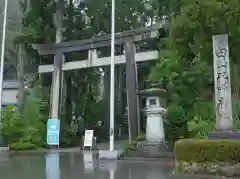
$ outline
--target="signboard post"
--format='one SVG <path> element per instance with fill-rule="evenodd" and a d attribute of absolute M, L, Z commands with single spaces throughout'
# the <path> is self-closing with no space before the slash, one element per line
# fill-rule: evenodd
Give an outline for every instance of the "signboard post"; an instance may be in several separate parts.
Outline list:
<path fill-rule="evenodd" d="M 85 130 L 84 143 L 83 149 L 85 149 L 85 147 L 90 147 L 91 151 L 93 147 L 94 131 L 92 130 Z"/>
<path fill-rule="evenodd" d="M 60 120 L 56 119 L 49 119 L 47 125 L 47 144 L 50 145 L 59 146 L 59 142 L 60 128 Z"/>

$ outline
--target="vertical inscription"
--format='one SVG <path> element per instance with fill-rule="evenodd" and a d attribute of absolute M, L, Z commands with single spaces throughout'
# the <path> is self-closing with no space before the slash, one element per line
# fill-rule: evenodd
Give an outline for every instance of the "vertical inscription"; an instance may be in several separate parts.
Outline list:
<path fill-rule="evenodd" d="M 231 91 L 230 73 L 229 62 L 229 58 L 228 39 L 228 35 L 216 35 L 218 36 L 213 36 L 213 45 L 214 67 L 214 71 L 215 93 L 215 99 L 216 121 L 216 126 L 217 130 L 222 131 L 226 131 L 231 130 L 232 126 L 232 112 Z"/>

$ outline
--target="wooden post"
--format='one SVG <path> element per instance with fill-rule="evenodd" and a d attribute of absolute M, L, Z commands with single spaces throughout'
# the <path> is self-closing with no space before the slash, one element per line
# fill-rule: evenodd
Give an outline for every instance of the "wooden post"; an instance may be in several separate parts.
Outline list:
<path fill-rule="evenodd" d="M 51 98 L 51 109 L 50 118 L 53 119 L 60 119 L 59 111 L 61 99 L 61 90 L 62 80 L 61 78 L 63 77 L 62 72 L 63 57 L 63 53 L 59 51 L 57 51 L 54 58 L 54 68 L 52 85 Z M 56 6 L 56 12 L 54 15 L 54 23 L 56 31 L 56 40 L 55 38 L 56 44 L 58 44 L 62 42 L 62 28 L 63 12 L 64 1 L 62 0 L 55 0 Z"/>
<path fill-rule="evenodd" d="M 216 129 L 219 131 L 230 131 L 232 128 L 232 110 L 231 89 L 230 74 L 229 57 L 228 36 L 229 35 L 218 35 L 212 37 L 213 41 L 213 45 L 214 67 L 214 71 L 215 93 L 215 99 L 216 121 Z"/>
<path fill-rule="evenodd" d="M 138 118 L 139 116 L 137 106 L 138 108 L 137 102 L 138 104 L 137 95 L 137 82 L 136 69 L 134 57 L 135 53 L 134 55 L 135 48 L 134 50 L 134 44 L 131 40 L 127 40 L 125 43 L 126 66 L 126 85 L 127 93 L 128 109 L 128 113 L 129 133 L 129 137 L 130 141 L 135 139 L 137 137 L 138 133 Z"/>
<path fill-rule="evenodd" d="M 51 119 L 59 119 L 59 110 L 61 98 L 61 87 L 62 69 L 62 64 L 63 54 L 60 52 L 58 52 L 55 56 L 54 62 L 54 66 L 53 79 L 52 86 L 51 103 Z"/>

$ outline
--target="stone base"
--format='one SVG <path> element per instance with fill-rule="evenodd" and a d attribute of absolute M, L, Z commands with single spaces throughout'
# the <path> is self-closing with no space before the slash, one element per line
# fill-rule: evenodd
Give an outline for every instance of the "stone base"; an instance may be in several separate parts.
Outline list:
<path fill-rule="evenodd" d="M 173 158 L 174 156 L 172 150 L 168 147 L 167 143 L 163 142 L 149 142 L 145 141 L 143 142 L 139 142 L 137 146 L 137 150 L 134 155 L 136 155 L 133 157 L 137 157 L 154 158 Z"/>
<path fill-rule="evenodd" d="M 240 132 L 212 132 L 208 134 L 208 139 L 211 140 L 225 140 L 223 139 L 230 140 L 228 139 L 233 140 L 240 140 Z"/>
<path fill-rule="evenodd" d="M 118 160 L 120 156 L 121 152 L 117 151 L 102 150 L 99 150 L 99 159 L 112 160 Z"/>

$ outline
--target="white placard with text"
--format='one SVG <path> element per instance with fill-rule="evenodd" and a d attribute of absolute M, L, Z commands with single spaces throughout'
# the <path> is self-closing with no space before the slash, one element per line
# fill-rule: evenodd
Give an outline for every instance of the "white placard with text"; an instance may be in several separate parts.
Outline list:
<path fill-rule="evenodd" d="M 93 137 L 94 131 L 92 130 L 85 130 L 84 145 L 84 147 L 92 147 L 93 145 Z"/>

